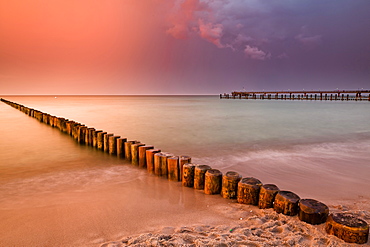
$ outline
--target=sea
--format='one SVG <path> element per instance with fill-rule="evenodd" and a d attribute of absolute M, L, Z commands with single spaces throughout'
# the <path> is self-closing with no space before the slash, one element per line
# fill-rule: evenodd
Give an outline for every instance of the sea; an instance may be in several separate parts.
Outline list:
<path fill-rule="evenodd" d="M 236 171 L 244 177 L 255 177 L 264 183 L 275 184 L 282 190 L 292 191 L 302 198 L 312 198 L 332 206 L 368 205 L 370 198 L 370 101 L 313 101 L 220 99 L 218 95 L 204 96 L 52 96 L 2 96 L 3 98 L 49 114 L 71 120 L 132 140 L 136 140 L 175 155 L 186 155 L 192 157 L 192 163 L 208 165 L 223 172 Z M 174 221 L 180 224 L 203 223 L 215 223 L 218 219 L 207 210 L 211 204 L 225 202 L 220 196 L 204 196 L 201 192 L 182 187 L 181 183 L 169 182 L 150 174 L 126 161 L 87 146 L 77 144 L 70 136 L 42 123 L 1 102 L 0 107 L 0 230 L 0 246 L 98 246 L 105 241 L 163 226 L 170 226 Z"/>

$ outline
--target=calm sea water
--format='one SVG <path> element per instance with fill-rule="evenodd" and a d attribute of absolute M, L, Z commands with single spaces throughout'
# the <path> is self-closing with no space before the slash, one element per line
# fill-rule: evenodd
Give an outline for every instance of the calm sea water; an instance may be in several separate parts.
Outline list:
<path fill-rule="evenodd" d="M 370 199 L 370 108 L 370 102 L 343 102 L 252 100 L 221 100 L 216 96 L 36 96 L 8 96 L 4 98 L 53 115 L 63 117 L 133 140 L 137 140 L 176 155 L 190 155 L 193 159 L 193 163 L 206 164 L 225 172 L 236 171 L 245 176 L 253 176 L 265 183 L 274 183 L 282 189 L 294 191 L 303 198 L 314 198 L 329 203 Z M 78 145 L 68 136 L 2 103 L 0 107 L 0 127 L 2 135 L 0 139 L 0 205 L 2 220 L 10 218 L 6 213 L 16 209 L 52 208 L 62 202 L 69 205 L 77 204 L 83 200 L 93 203 L 107 195 L 107 190 L 101 189 L 117 185 L 129 194 L 128 190 L 134 181 L 141 181 L 140 187 L 153 180 L 144 171 L 134 168 L 123 161 L 97 151 L 93 148 Z M 80 191 L 89 191 L 87 197 L 81 197 Z M 47 200 L 42 196 L 54 194 Z"/>

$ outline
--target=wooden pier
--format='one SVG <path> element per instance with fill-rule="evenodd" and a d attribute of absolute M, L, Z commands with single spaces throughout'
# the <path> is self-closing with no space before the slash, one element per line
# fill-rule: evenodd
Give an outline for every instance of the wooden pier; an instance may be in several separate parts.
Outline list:
<path fill-rule="evenodd" d="M 339 90 L 317 91 L 313 90 L 309 91 L 290 91 L 292 90 L 284 91 L 239 91 L 241 92 L 235 91 L 230 94 L 220 94 L 220 99 L 258 99 L 265 100 L 263 99 L 272 100 L 311 100 L 348 101 L 370 101 L 370 90 L 360 89 L 362 90 Z"/>

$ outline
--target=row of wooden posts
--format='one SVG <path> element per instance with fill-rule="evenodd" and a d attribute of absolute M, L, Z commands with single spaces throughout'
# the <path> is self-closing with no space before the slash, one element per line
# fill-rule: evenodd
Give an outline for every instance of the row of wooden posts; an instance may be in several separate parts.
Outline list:
<path fill-rule="evenodd" d="M 278 213 L 291 216 L 297 215 L 300 220 L 312 224 L 317 224 L 326 223 L 326 229 L 327 233 L 332 234 L 348 242 L 361 244 L 368 242 L 369 227 L 366 222 L 351 215 L 347 214 L 329 214 L 329 209 L 325 204 L 313 199 L 302 199 L 296 194 L 290 191 L 281 191 L 275 184 L 264 184 L 258 179 L 251 177 L 242 178 L 242 176 L 236 172 L 230 170 L 223 175 L 220 170 L 214 169 L 207 165 L 198 165 L 191 163 L 191 158 L 188 156 L 178 156 L 156 149 L 151 145 L 146 145 L 138 141 L 127 141 L 127 138 L 122 138 L 113 134 L 92 128 L 87 127 L 83 124 L 63 118 L 54 116 L 4 99 L 0 99 L 5 103 L 44 123 L 56 128 L 63 132 L 68 134 L 79 143 L 94 147 L 110 154 L 128 160 L 134 165 L 144 168 L 150 173 L 161 177 L 165 177 L 171 181 L 181 182 L 184 187 L 191 187 L 198 190 L 204 190 L 204 193 L 209 195 L 218 194 L 227 199 L 236 199 L 238 203 L 244 204 L 255 205 L 262 209 L 272 208 Z"/>

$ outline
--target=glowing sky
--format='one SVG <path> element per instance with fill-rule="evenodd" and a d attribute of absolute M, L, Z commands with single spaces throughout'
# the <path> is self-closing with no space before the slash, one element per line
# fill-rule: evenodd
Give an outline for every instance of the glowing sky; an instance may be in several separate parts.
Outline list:
<path fill-rule="evenodd" d="M 215 94 L 244 89 L 248 90 L 313 89 L 341 89 L 370 88 L 370 0 L 364 0 L 195 0 L 6 0 L 0 0 L 0 95 L 13 94 Z"/>

